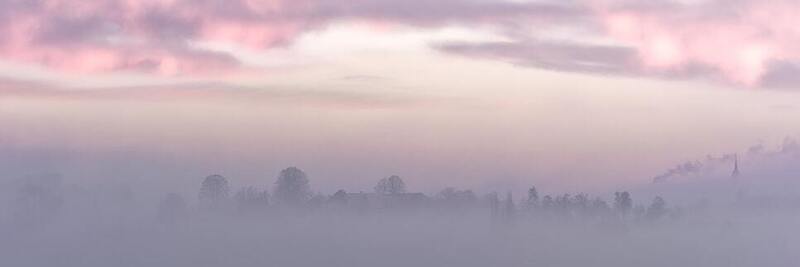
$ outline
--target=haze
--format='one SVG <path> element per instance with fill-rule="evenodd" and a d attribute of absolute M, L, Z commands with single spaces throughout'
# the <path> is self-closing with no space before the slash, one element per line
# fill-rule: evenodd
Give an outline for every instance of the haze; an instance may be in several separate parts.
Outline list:
<path fill-rule="evenodd" d="M 0 0 L 0 99 L 0 180 L 2 236 L 0 266 L 311 266 L 315 265 L 524 266 L 795 266 L 793 225 L 796 221 L 798 148 L 796 140 L 800 134 L 799 32 L 794 29 L 800 5 L 792 1 L 661 0 L 648 2 L 620 0 L 402 0 L 176 0 L 32 1 Z M 406 197 L 375 192 L 377 182 L 396 174 L 408 187 L 403 193 L 426 199 L 409 208 L 339 205 L 333 197 L 340 190 L 378 202 L 407 201 Z M 278 201 L 276 179 L 291 166 L 301 169 L 310 182 L 300 204 L 287 207 Z M 668 204 L 658 220 L 635 217 L 614 204 L 616 192 L 628 192 L 645 211 L 658 196 Z M 229 186 L 228 194 L 208 209 L 199 196 L 202 181 L 220 174 Z M 254 215 L 240 210 L 242 202 L 234 196 L 250 187 L 255 196 L 267 192 Z M 540 196 L 563 197 L 561 209 L 526 202 L 532 185 Z M 443 192 L 469 192 L 476 198 L 454 212 Z M 608 212 L 581 211 L 581 194 L 608 202 Z M 511 193 L 514 216 L 507 216 L 491 205 L 494 195 L 502 202 Z M 184 209 L 163 211 L 165 203 L 184 202 Z M 165 223 L 163 213 L 181 213 Z"/>

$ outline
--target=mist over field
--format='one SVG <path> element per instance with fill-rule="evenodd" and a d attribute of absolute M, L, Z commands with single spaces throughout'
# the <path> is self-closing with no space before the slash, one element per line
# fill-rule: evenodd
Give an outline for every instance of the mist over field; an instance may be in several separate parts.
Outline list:
<path fill-rule="evenodd" d="M 305 267 L 326 266 L 359 267 L 800 267 L 800 55 L 800 0 L 73 0 L 0 0 L 0 267 L 206 267 L 229 266 Z"/>
<path fill-rule="evenodd" d="M 374 191 L 314 192 L 314 178 L 291 166 L 257 185 L 237 184 L 222 175 L 199 176 L 192 194 L 161 193 L 157 184 L 137 188 L 124 184 L 79 184 L 62 178 L 58 173 L 38 174 L 8 180 L 2 184 L 2 215 L 0 222 L 0 259 L 8 266 L 373 266 L 792 266 L 800 262 L 800 232 L 795 231 L 800 219 L 800 195 L 795 178 L 800 161 L 800 150 L 792 138 L 775 150 L 756 145 L 743 155 L 712 157 L 680 165 L 655 178 L 654 183 L 633 190 L 591 195 L 578 192 L 552 192 L 532 186 L 522 196 L 506 192 L 483 192 L 449 187 L 430 195 L 414 192 L 413 180 L 391 175 L 375 181 Z"/>

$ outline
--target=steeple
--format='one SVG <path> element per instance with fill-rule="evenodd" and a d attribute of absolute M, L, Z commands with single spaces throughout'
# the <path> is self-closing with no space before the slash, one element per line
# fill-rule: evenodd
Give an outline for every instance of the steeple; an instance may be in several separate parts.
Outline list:
<path fill-rule="evenodd" d="M 735 154 L 734 169 L 731 175 L 732 178 L 738 178 L 740 175 L 740 173 L 738 165 L 738 153 L 736 156 Z"/>

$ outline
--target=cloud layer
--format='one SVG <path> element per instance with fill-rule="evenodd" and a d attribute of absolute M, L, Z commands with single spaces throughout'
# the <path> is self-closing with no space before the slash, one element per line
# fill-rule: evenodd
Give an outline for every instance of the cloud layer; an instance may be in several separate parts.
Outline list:
<path fill-rule="evenodd" d="M 546 16 L 551 13 L 563 13 L 557 8 L 534 8 L 529 5 L 486 3 L 471 1 L 450 0 L 433 2 L 423 1 L 395 1 L 373 0 L 337 1 L 301 0 L 297 1 L 275 0 L 236 0 L 232 1 L 204 0 L 136 1 L 126 0 L 80 1 L 52 0 L 34 1 L 0 0 L 0 32 L 4 37 L 0 45 L 0 57 L 13 61 L 32 62 L 67 71 L 87 72 L 131 70 L 163 74 L 208 73 L 242 68 L 241 63 L 231 55 L 198 48 L 197 43 L 208 42 L 230 43 L 254 49 L 266 49 L 288 44 L 300 34 L 323 27 L 334 20 L 360 19 L 429 26 L 476 20 L 493 21 L 501 17 L 537 15 Z"/>
<path fill-rule="evenodd" d="M 632 2 L 625 4 L 604 4 L 597 12 L 610 36 L 636 49 L 644 67 L 653 70 L 662 70 L 685 71 L 694 66 L 709 68 L 719 75 L 731 81 L 746 85 L 758 85 L 769 72 L 776 71 L 776 63 L 800 60 L 796 42 L 800 36 L 800 32 L 795 27 L 797 20 L 795 15 L 800 9 L 800 4 L 794 1 L 714 1 L 651 1 L 646 4 Z"/>
<path fill-rule="evenodd" d="M 554 40 L 545 38 L 549 30 L 517 31 L 507 35 L 511 41 L 503 43 L 450 43 L 438 46 L 441 50 L 464 55 L 498 59 L 521 65 L 564 71 L 592 72 L 670 78 L 703 77 L 743 86 L 786 87 L 796 86 L 797 63 L 800 59 L 800 50 L 796 45 L 800 32 L 794 28 L 797 21 L 794 15 L 800 10 L 800 4 L 793 1 L 768 1 L 670 0 L 646 1 L 601 0 L 597 1 L 570 1 L 575 10 L 582 10 L 586 12 L 569 20 L 556 21 L 561 25 L 549 25 L 565 27 L 580 34 Z"/>
<path fill-rule="evenodd" d="M 167 75 L 220 73 L 226 71 L 238 71 L 248 68 L 233 55 L 205 49 L 199 44 L 215 42 L 262 50 L 291 44 L 297 37 L 339 21 L 356 20 L 379 24 L 399 24 L 425 28 L 436 28 L 446 26 L 485 27 L 509 38 L 507 43 L 457 43 L 431 44 L 437 49 L 462 55 L 505 60 L 526 66 L 566 71 L 592 72 L 670 77 L 705 76 L 747 86 L 792 84 L 793 64 L 800 61 L 800 53 L 795 44 L 800 34 L 794 27 L 800 4 L 786 0 L 771 1 L 671 0 L 648 1 L 596 0 L 514 2 L 497 0 L 449 0 L 431 1 L 361 0 L 339 1 L 309 0 L 167 0 L 97 0 L 89 1 L 45 0 L 38 1 L 0 0 L 0 57 L 7 60 L 39 64 L 64 71 L 84 72 L 134 71 Z M 547 38 L 553 31 L 567 31 L 573 34 L 558 38 Z M 597 40 L 607 41 L 598 45 Z"/>

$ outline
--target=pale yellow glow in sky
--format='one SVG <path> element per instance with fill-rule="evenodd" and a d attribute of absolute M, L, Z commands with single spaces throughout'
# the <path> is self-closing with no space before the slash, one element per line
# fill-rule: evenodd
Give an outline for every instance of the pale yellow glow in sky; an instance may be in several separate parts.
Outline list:
<path fill-rule="evenodd" d="M 267 52 L 243 51 L 217 44 L 202 45 L 235 52 L 258 71 L 239 76 L 202 79 L 115 75 L 92 77 L 68 76 L 30 68 L 0 66 L 13 76 L 47 81 L 75 89 L 187 82 L 225 81 L 267 94 L 250 97 L 233 94 L 164 97 L 142 98 L 82 96 L 74 97 L 40 95 L 3 97 L 0 101 L 0 121 L 8 129 L 3 135 L 6 142 L 41 147 L 67 149 L 90 158 L 110 152 L 130 151 L 155 155 L 197 169 L 179 174 L 187 181 L 204 172 L 229 172 L 242 181 L 252 181 L 289 165 L 299 165 L 312 174 L 326 174 L 314 181 L 318 188 L 330 191 L 339 186 L 368 191 L 374 178 L 398 172 L 418 189 L 433 192 L 447 185 L 504 190 L 509 185 L 537 184 L 565 190 L 612 190 L 620 185 L 648 183 L 651 176 L 680 161 L 702 158 L 711 153 L 733 153 L 758 143 L 777 144 L 782 138 L 800 133 L 800 96 L 794 93 L 751 89 L 729 88 L 697 81 L 670 81 L 561 73 L 520 67 L 511 64 L 444 54 L 427 47 L 434 40 L 503 40 L 499 37 L 451 27 L 440 31 L 396 30 L 384 32 L 357 24 L 341 25 L 305 36 L 292 46 Z"/>

